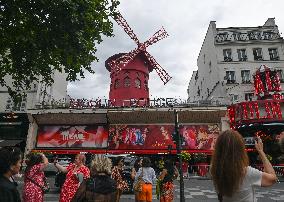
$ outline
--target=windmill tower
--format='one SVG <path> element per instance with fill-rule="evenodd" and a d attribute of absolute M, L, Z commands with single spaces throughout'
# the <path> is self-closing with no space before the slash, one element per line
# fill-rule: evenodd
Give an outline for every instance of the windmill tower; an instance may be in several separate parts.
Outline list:
<path fill-rule="evenodd" d="M 149 74 L 151 72 L 155 69 L 164 84 L 165 85 L 171 78 L 167 72 L 157 63 L 153 56 L 150 55 L 146 50 L 147 47 L 151 45 L 168 36 L 168 35 L 164 28 L 162 28 L 156 32 L 153 36 L 143 43 L 140 42 L 135 34 L 126 21 L 120 13 L 115 17 L 115 20 L 124 30 L 137 45 L 137 48 L 133 50 L 128 53 L 120 53 L 112 56 L 106 60 L 105 65 L 110 74 L 111 81 L 109 95 L 109 100 L 115 100 L 115 106 L 130 106 L 130 100 L 140 100 L 142 105 L 149 100 L 149 90 L 148 86 Z"/>

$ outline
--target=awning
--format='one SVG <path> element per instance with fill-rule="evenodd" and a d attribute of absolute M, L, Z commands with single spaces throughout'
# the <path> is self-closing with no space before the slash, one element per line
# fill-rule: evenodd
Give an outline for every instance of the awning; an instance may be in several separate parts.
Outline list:
<path fill-rule="evenodd" d="M 108 112 L 108 118 L 110 124 L 157 124 L 161 123 L 174 124 L 175 119 L 174 118 L 174 110 L 167 110 L 165 111 L 130 111 L 124 112 L 126 111 L 120 112 L 119 111 L 113 112 Z M 203 110 L 186 110 L 178 111 L 178 117 L 179 123 L 189 123 L 187 124 L 196 123 L 221 123 L 221 117 L 226 117 L 226 110 L 218 110 L 220 109 L 212 110 Z"/>
<path fill-rule="evenodd" d="M 15 146 L 25 140 L 0 140 L 0 148 L 3 147 L 11 146 Z"/>
<path fill-rule="evenodd" d="M 67 125 L 86 125 L 95 124 L 102 123 L 100 124 L 107 123 L 107 117 L 106 113 L 97 113 L 99 114 L 91 113 L 47 113 L 45 114 L 37 114 L 33 115 L 33 116 L 39 125 L 62 125 L 66 124 Z"/>

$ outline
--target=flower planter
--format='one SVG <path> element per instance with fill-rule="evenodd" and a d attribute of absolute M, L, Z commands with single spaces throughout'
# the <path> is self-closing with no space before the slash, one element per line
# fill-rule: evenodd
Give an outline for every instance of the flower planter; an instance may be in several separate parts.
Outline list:
<path fill-rule="evenodd" d="M 209 168 L 209 164 L 207 163 L 198 163 L 194 165 L 197 167 L 197 172 L 198 176 L 206 176 L 207 173 Z"/>

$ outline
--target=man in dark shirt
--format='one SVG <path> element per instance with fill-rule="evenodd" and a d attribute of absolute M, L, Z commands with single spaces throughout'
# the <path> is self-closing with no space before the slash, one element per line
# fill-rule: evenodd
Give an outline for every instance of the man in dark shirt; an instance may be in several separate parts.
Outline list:
<path fill-rule="evenodd" d="M 1 149 L 0 150 L 0 202 L 20 202 L 21 200 L 19 192 L 17 191 L 17 187 L 15 182 L 13 180 L 12 176 L 19 173 L 21 167 L 22 161 L 22 156 L 21 152 L 19 148 L 3 148 Z"/>

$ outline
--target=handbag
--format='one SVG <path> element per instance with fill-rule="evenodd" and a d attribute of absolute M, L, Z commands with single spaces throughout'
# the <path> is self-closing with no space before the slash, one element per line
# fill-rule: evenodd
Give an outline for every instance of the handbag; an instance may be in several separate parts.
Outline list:
<path fill-rule="evenodd" d="M 45 193 L 45 194 L 49 192 L 50 191 L 50 187 L 48 181 L 47 183 L 47 179 L 45 176 L 43 179 L 44 181 L 44 185 L 43 186 L 39 185 L 36 181 L 31 178 L 27 176 L 26 177 L 26 178 L 36 185 L 42 189 L 43 193 Z"/>
<path fill-rule="evenodd" d="M 142 171 L 140 175 L 139 175 L 137 180 L 134 184 L 133 186 L 133 190 L 136 192 L 141 192 L 142 190 L 142 184 L 144 183 L 143 178 L 143 168 L 142 166 Z"/>

